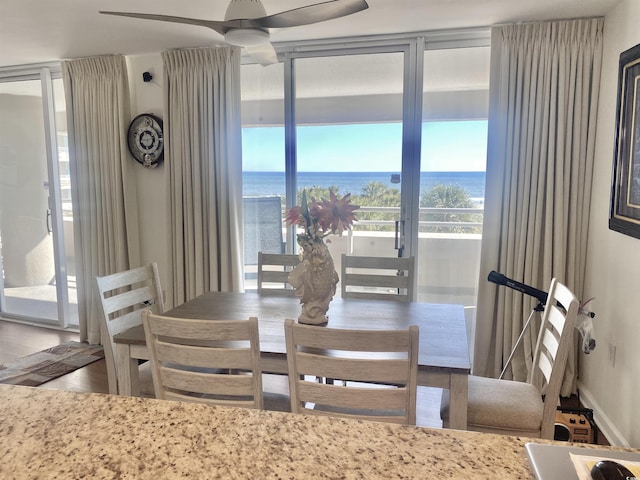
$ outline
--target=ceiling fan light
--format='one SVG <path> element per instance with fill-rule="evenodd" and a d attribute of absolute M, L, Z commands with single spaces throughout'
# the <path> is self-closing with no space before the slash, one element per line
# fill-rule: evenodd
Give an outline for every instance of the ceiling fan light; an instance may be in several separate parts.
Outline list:
<path fill-rule="evenodd" d="M 237 29 L 231 29 L 225 33 L 225 41 L 230 44 L 245 47 L 251 47 L 261 45 L 269 42 L 270 38 L 269 34 L 267 31 L 255 28 L 239 28 Z"/>

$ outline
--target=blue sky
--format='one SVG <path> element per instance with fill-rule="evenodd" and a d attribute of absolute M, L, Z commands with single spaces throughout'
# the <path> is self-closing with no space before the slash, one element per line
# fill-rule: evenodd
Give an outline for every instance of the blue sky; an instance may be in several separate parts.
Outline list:
<path fill-rule="evenodd" d="M 298 126 L 298 170 L 316 172 L 401 171 L 401 123 L 374 124 L 311 126 Z M 487 121 L 450 121 L 446 122 L 423 122 L 422 141 L 422 171 L 485 171 Z M 284 171 L 284 127 L 279 127 L 243 128 L 243 169 L 247 171 Z"/>

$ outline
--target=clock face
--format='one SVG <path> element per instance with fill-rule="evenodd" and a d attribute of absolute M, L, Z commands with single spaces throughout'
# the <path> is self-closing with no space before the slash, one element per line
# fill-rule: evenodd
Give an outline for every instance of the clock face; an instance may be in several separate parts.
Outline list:
<path fill-rule="evenodd" d="M 128 133 L 128 146 L 131 153 L 135 159 L 145 167 L 155 167 L 163 160 L 164 142 L 162 128 L 162 120 L 151 114 L 141 114 L 134 118 L 130 125 Z"/>

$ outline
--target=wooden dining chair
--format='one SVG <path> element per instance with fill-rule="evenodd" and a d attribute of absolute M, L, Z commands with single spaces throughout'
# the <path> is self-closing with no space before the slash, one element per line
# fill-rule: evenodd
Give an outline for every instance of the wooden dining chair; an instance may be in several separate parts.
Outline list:
<path fill-rule="evenodd" d="M 291 296 L 295 296 L 295 290 L 288 282 L 288 277 L 293 268 L 300 263 L 300 256 L 291 254 L 274 254 L 258 252 L 257 290 L 259 295 Z"/>
<path fill-rule="evenodd" d="M 348 330 L 297 324 L 288 318 L 285 322 L 285 332 L 292 412 L 415 425 L 416 417 L 416 397 L 418 354 L 418 326 L 412 326 L 405 330 Z M 317 383 L 316 378 L 330 378 L 343 381 L 345 386 L 329 383 Z"/>
<path fill-rule="evenodd" d="M 146 342 L 149 349 L 156 397 L 160 399 L 197 402 L 218 405 L 289 411 L 289 396 L 263 393 L 258 324 L 257 318 L 252 317 L 247 320 L 214 320 L 168 317 L 145 312 L 143 318 Z"/>
<path fill-rule="evenodd" d="M 468 429 L 483 432 L 550 439 L 554 439 L 556 409 L 558 405 L 561 386 L 568 354 L 572 343 L 574 326 L 577 316 L 579 302 L 575 295 L 564 285 L 554 279 L 551 283 L 534 354 L 532 368 L 527 382 L 471 376 L 468 383 Z M 441 408 L 441 416 L 444 426 L 448 427 L 448 390 L 444 390 Z"/>
<path fill-rule="evenodd" d="M 102 313 L 100 320 L 101 339 L 104 348 L 109 388 L 109 393 L 118 395 L 119 391 L 117 383 L 116 366 L 113 345 L 113 336 L 135 326 L 142 324 L 142 311 L 151 310 L 156 313 L 164 313 L 164 307 L 163 296 L 157 264 L 153 263 L 148 265 L 96 278 L 97 291 L 99 296 Z M 135 396 L 142 394 L 148 396 L 153 394 L 150 369 L 144 367 L 134 374 L 140 377 L 140 392 L 131 392 Z"/>
<path fill-rule="evenodd" d="M 400 301 L 414 301 L 414 278 L 415 258 L 354 256 L 342 254 L 341 276 L 340 280 L 342 298 L 353 298 Z"/>

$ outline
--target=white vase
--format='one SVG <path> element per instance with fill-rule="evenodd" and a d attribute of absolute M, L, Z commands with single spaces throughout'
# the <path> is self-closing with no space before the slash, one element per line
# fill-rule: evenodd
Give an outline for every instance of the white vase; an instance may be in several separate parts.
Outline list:
<path fill-rule="evenodd" d="M 325 243 L 321 242 L 309 244 L 302 247 L 302 260 L 288 276 L 289 283 L 296 289 L 296 296 L 299 298 L 303 308 L 297 322 L 305 324 L 320 325 L 328 323 L 327 313 L 329 305 L 335 294 L 337 284 L 339 280 L 331 255 Z"/>

